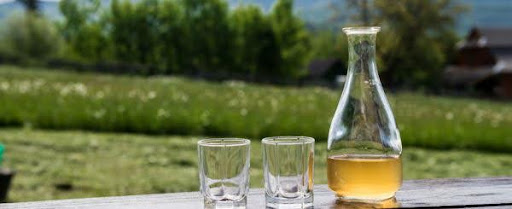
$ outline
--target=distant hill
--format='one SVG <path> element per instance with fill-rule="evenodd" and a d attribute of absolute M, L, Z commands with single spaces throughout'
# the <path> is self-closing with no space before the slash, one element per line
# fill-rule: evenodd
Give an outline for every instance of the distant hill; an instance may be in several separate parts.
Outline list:
<path fill-rule="evenodd" d="M 457 29 L 461 34 L 465 34 L 469 28 L 475 25 L 482 27 L 512 27 L 512 0 L 459 0 L 460 3 L 466 4 L 473 8 L 472 10 L 460 18 Z M 304 19 L 310 26 L 319 27 L 342 27 L 347 18 L 339 18 L 335 20 L 330 19 L 335 8 L 342 8 L 346 0 L 295 0 L 295 9 L 298 15 Z M 22 5 L 16 2 L 8 2 L 6 3 L 0 3 L 0 22 L 12 14 L 17 12 L 22 13 L 23 9 Z M 59 19 L 61 16 L 59 11 L 58 2 L 54 1 L 43 1 L 41 4 L 43 14 L 52 19 Z M 236 7 L 239 3 L 246 4 L 256 4 L 262 7 L 265 11 L 269 11 L 275 0 L 227 0 L 231 7 Z M 102 0 L 102 5 L 106 7 L 110 4 L 110 0 Z"/>

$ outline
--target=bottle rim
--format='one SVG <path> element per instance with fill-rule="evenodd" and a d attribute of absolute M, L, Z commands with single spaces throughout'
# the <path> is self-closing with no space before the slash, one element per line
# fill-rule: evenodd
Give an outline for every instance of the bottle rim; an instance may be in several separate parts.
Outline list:
<path fill-rule="evenodd" d="M 374 34 L 378 33 L 381 29 L 381 27 L 376 26 L 373 26 L 369 27 L 345 27 L 342 29 L 347 35 L 356 34 Z"/>

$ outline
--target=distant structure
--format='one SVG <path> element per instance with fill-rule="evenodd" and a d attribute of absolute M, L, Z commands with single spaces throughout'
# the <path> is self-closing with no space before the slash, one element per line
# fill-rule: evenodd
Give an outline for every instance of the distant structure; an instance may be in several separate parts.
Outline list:
<path fill-rule="evenodd" d="M 301 83 L 304 85 L 317 85 L 331 87 L 337 87 L 343 84 L 345 76 L 347 71 L 346 69 L 346 65 L 341 59 L 337 58 L 327 58 L 325 59 L 317 59 L 311 61 L 308 67 L 308 72 L 307 76 L 302 79 Z"/>
<path fill-rule="evenodd" d="M 448 66 L 444 74 L 444 81 L 451 87 L 463 89 L 471 88 L 484 93 L 504 98 L 512 99 L 512 28 L 472 28 L 465 40 L 460 42 L 457 47 L 457 54 L 455 64 Z"/>

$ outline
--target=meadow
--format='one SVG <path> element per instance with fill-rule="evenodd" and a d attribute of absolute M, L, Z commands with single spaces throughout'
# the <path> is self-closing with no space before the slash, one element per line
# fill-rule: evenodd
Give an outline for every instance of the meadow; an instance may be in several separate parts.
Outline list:
<path fill-rule="evenodd" d="M 84 130 L 88 131 L 203 136 L 226 136 L 259 139 L 265 136 L 280 135 L 301 135 L 312 136 L 318 141 L 325 141 L 331 119 L 337 104 L 341 91 L 317 87 L 277 87 L 256 85 L 233 81 L 213 83 L 176 77 L 141 77 L 119 76 L 54 71 L 47 69 L 28 69 L 0 65 L 0 126 L 9 127 L 25 127 L 39 129 L 68 130 Z M 427 96 L 416 93 L 388 94 L 399 127 L 404 145 L 442 149 L 468 149 L 501 152 L 510 152 L 512 147 L 512 104 L 505 102 L 486 101 L 474 99 Z"/>
<path fill-rule="evenodd" d="M 15 169 L 17 173 L 11 189 L 9 202 L 155 193 L 198 191 L 196 142 L 201 138 L 209 136 L 226 136 L 252 138 L 251 187 L 262 187 L 261 150 L 259 141 L 263 136 L 282 135 L 306 135 L 316 137 L 315 162 L 315 184 L 326 184 L 325 163 L 326 134 L 341 91 L 315 87 L 298 88 L 265 86 L 232 81 L 216 83 L 173 77 L 136 77 L 66 72 L 35 68 L 31 69 L 9 66 L 0 66 L 0 142 L 6 145 L 4 166 Z M 404 179 L 500 176 L 512 175 L 512 156 L 512 107 L 509 103 L 474 99 L 427 96 L 417 93 L 396 93 L 388 95 L 401 131 L 404 148 Z"/>

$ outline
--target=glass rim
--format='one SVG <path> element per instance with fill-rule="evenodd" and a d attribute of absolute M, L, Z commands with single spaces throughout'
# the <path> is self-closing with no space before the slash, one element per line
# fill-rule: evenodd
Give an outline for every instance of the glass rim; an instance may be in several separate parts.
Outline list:
<path fill-rule="evenodd" d="M 262 139 L 262 143 L 266 145 L 296 145 L 307 144 L 311 144 L 315 142 L 315 139 L 311 137 L 305 136 L 273 136 L 269 137 L 266 137 Z"/>
<path fill-rule="evenodd" d="M 353 34 L 374 34 L 378 33 L 381 29 L 381 27 L 375 26 L 371 26 L 369 27 L 345 27 L 341 30 L 344 32 L 348 35 Z"/>
<path fill-rule="evenodd" d="M 250 140 L 242 138 L 206 138 L 198 141 L 197 143 L 199 146 L 212 147 L 228 147 L 243 146 L 250 145 Z"/>

